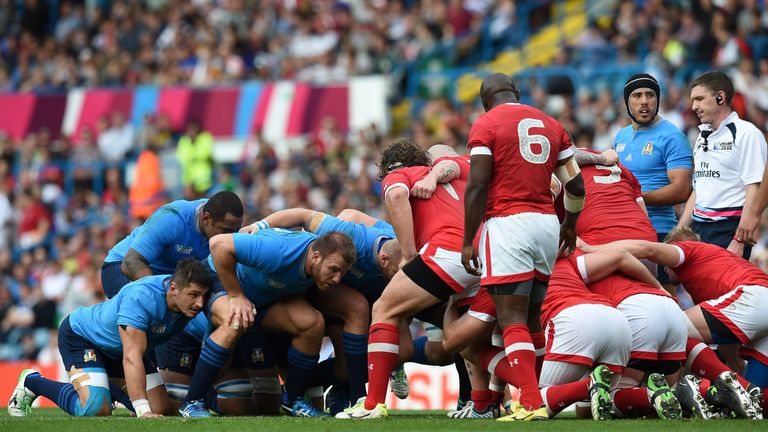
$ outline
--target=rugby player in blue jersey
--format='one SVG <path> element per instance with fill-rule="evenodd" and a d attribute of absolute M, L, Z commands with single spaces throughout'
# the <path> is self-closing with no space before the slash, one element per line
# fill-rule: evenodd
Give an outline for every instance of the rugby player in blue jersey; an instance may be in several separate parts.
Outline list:
<path fill-rule="evenodd" d="M 345 371 L 349 382 L 349 392 L 342 391 L 340 386 L 335 386 L 332 394 L 336 400 L 347 399 L 336 406 L 331 406 L 332 415 L 366 395 L 367 369 L 367 336 L 370 324 L 370 306 L 378 299 L 389 280 L 397 273 L 401 259 L 400 245 L 391 225 L 359 212 L 348 210 L 339 215 L 362 223 L 355 223 L 320 212 L 302 208 L 295 208 L 275 212 L 263 219 L 241 229 L 241 233 L 251 233 L 268 228 L 292 228 L 300 226 L 307 231 L 320 235 L 335 231 L 347 234 L 355 244 L 357 255 L 355 263 L 341 280 L 341 284 L 319 292 L 311 301 L 324 314 L 344 322 L 340 342 L 329 332 L 334 344 L 337 362 L 341 361 L 338 370 Z M 328 328 L 332 322 L 326 322 Z"/>
<path fill-rule="evenodd" d="M 189 321 L 202 311 L 212 284 L 211 277 L 205 265 L 194 259 L 183 259 L 176 267 L 173 275 L 150 276 L 131 283 L 113 298 L 103 303 L 77 309 L 61 323 L 58 339 L 59 350 L 70 379 L 70 383 L 63 383 L 44 378 L 36 370 L 27 369 L 22 372 L 9 403 L 9 414 L 16 416 L 28 415 L 31 411 L 31 404 L 39 396 L 45 396 L 73 416 L 107 416 L 111 414 L 112 398 L 125 385 L 130 400 L 120 399 L 140 417 L 152 417 L 170 413 L 170 401 L 155 366 L 144 354 L 183 330 Z"/>
<path fill-rule="evenodd" d="M 138 227 L 110 250 L 102 266 L 101 274 L 103 290 L 108 298 L 112 298 L 126 283 L 154 274 L 171 274 L 180 260 L 189 257 L 204 260 L 209 254 L 209 239 L 218 234 L 236 232 L 242 224 L 243 206 L 239 197 L 232 192 L 223 191 L 213 195 L 210 199 L 191 201 L 180 200 L 169 203 L 156 210 L 144 224 Z"/>
<path fill-rule="evenodd" d="M 303 397 L 317 365 L 325 327 L 322 314 L 306 302 L 304 292 L 316 285 L 320 291 L 336 285 L 356 260 L 355 246 L 349 236 L 334 231 L 319 237 L 313 233 L 279 230 L 264 230 L 254 234 L 222 234 L 211 239 L 211 254 L 207 263 L 215 273 L 220 283 L 216 284 L 210 302 L 211 324 L 215 328 L 205 341 L 189 390 L 180 410 L 183 417 L 209 417 L 203 399 L 230 356 L 231 350 L 245 331 L 253 326 L 264 331 L 288 334 L 292 338 L 287 358 L 288 372 L 285 387 L 288 400 L 283 405 L 295 416 L 323 416 L 321 412 L 304 401 Z"/>

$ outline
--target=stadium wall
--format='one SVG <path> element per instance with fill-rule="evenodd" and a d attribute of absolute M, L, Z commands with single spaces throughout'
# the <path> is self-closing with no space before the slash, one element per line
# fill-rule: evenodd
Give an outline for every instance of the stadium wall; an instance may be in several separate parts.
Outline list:
<path fill-rule="evenodd" d="M 267 82 L 246 82 L 239 85 L 207 88 L 140 86 L 133 89 L 75 89 L 59 94 L 28 94 L 14 93 L 0 94 L 0 129 L 15 139 L 22 139 L 29 133 L 46 127 L 55 138 L 62 134 L 77 138 L 84 127 L 96 128 L 98 119 L 119 111 L 137 127 L 142 127 L 145 115 L 167 115 L 174 130 L 181 131 L 188 120 L 196 120 L 216 137 L 245 137 L 261 129 L 267 140 L 274 141 L 303 135 L 315 130 L 325 117 L 333 117 L 341 130 L 358 129 L 375 124 L 381 130 L 389 130 L 387 103 L 388 83 L 384 76 L 351 77 L 347 82 L 331 85 L 316 85 L 291 81 Z"/>

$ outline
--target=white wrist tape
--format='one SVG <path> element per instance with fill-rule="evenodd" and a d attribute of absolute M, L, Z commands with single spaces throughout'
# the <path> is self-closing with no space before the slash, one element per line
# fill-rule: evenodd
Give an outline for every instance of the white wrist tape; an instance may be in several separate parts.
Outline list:
<path fill-rule="evenodd" d="M 269 225 L 267 221 L 265 220 L 259 220 L 261 221 L 257 221 L 251 224 L 251 226 L 255 227 L 259 230 L 269 229 Z"/>
<path fill-rule="evenodd" d="M 147 399 L 139 399 L 139 400 L 131 401 L 138 419 L 147 413 L 151 413 L 151 409 L 149 403 Z"/>

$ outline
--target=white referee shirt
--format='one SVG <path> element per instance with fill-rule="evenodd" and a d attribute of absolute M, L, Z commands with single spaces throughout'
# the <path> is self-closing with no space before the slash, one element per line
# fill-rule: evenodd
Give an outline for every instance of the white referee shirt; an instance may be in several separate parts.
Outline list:
<path fill-rule="evenodd" d="M 761 182 L 768 152 L 765 137 L 759 129 L 751 123 L 740 119 L 736 112 L 732 112 L 720 125 L 719 129 L 713 129 L 712 125 L 706 124 L 699 125 L 700 133 L 695 144 L 693 154 L 694 163 L 693 182 L 696 198 L 693 221 L 708 222 L 740 218 L 745 200 L 745 185 Z"/>

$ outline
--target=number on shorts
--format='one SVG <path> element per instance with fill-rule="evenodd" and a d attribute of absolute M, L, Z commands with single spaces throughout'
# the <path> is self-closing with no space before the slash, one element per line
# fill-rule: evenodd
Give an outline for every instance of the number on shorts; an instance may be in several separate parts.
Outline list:
<path fill-rule="evenodd" d="M 602 170 L 606 170 L 610 171 L 610 174 L 606 176 L 594 176 L 593 181 L 598 184 L 611 184 L 616 183 L 620 181 L 620 176 L 622 172 L 619 166 L 615 165 L 610 166 L 596 165 L 595 164 L 595 168 Z"/>
<path fill-rule="evenodd" d="M 519 138 L 519 142 L 521 154 L 526 161 L 536 164 L 545 164 L 549 158 L 551 145 L 549 140 L 545 135 L 529 134 L 529 129 L 535 127 L 540 128 L 544 128 L 544 123 L 540 119 L 525 118 L 519 122 L 517 131 Z M 530 144 L 537 143 L 541 145 L 541 153 L 535 154 Z"/>

